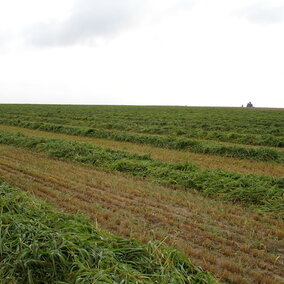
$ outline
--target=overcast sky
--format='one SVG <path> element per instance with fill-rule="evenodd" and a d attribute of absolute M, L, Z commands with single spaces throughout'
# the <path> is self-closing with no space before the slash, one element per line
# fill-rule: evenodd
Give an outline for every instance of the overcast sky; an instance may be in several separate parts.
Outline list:
<path fill-rule="evenodd" d="M 284 0 L 113 0 L 0 0 L 0 103 L 48 103 L 81 104 L 128 104 L 161 105 L 217 106 L 240 106 L 250 101 L 257 107 L 284 107 Z"/>

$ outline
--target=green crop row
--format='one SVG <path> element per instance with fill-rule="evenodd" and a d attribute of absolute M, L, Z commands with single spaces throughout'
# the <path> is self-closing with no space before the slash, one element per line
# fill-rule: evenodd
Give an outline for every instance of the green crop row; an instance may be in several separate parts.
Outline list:
<path fill-rule="evenodd" d="M 31 196 L 19 189 L 13 188 L 0 181 L 0 283 L 26 283 L 30 284 L 35 283 L 134 283 L 175 283 L 185 284 L 198 283 L 202 284 L 211 283 L 219 283 L 210 274 L 191 264 L 188 259 L 175 249 L 167 247 L 163 243 L 151 242 L 145 245 L 135 240 L 128 240 L 94 228 L 87 219 L 80 216 L 60 213 L 49 205 Z"/>
<path fill-rule="evenodd" d="M 284 148 L 284 138 L 280 136 L 275 136 L 267 134 L 256 134 L 238 133 L 233 131 L 234 129 L 230 131 L 210 131 L 197 128 L 189 128 L 182 125 L 178 125 L 166 126 L 161 123 L 161 125 L 154 125 L 144 126 L 137 123 L 128 122 L 108 121 L 103 118 L 100 120 L 96 119 L 95 121 L 77 120 L 62 118 L 54 116 L 50 117 L 32 116 L 28 116 L 24 114 L 10 115 L 2 115 L 2 121 L 16 121 L 14 120 L 29 122 L 59 124 L 67 126 L 93 127 L 97 129 L 103 129 L 125 131 L 140 133 L 177 136 L 189 138 L 212 140 L 217 141 L 259 146 L 277 147 Z"/>
<path fill-rule="evenodd" d="M 31 117 L 36 121 L 41 118 L 47 119 L 52 118 L 67 120 L 72 120 L 72 124 L 77 122 L 81 126 L 85 126 L 115 129 L 133 131 L 150 132 L 155 134 L 178 135 L 189 134 L 193 129 L 200 133 L 207 132 L 231 132 L 237 134 L 259 134 L 265 136 L 269 134 L 275 136 L 284 136 L 284 121 L 283 110 L 279 110 L 235 108 L 205 108 L 183 107 L 123 106 L 104 106 L 38 105 L 0 105 L 0 115 L 13 119 L 20 115 Z M 54 121 L 52 123 L 59 123 Z"/>
<path fill-rule="evenodd" d="M 13 134 L 8 132 L 0 131 L 0 143 L 30 149 L 41 153 L 45 153 L 52 157 L 61 158 L 92 165 L 103 169 L 119 171 L 125 173 L 150 179 L 161 184 L 180 187 L 186 189 L 193 189 L 201 192 L 206 195 L 214 196 L 222 199 L 240 202 L 244 205 L 267 211 L 275 211 L 280 217 L 284 211 L 283 192 L 284 194 L 284 179 L 255 175 L 248 175 L 229 172 L 221 170 L 201 170 L 195 165 L 188 163 L 182 163 L 162 162 L 152 159 L 146 155 L 131 154 L 126 152 L 107 149 L 103 149 L 94 145 L 59 139 L 52 139 L 31 137 L 20 134 Z"/>
<path fill-rule="evenodd" d="M 211 141 L 203 141 L 171 136 L 147 135 L 102 129 L 71 127 L 62 125 L 31 122 L 24 122 L 17 120 L 0 120 L 0 123 L 27 128 L 67 134 L 73 135 L 90 137 L 108 139 L 117 141 L 130 142 L 140 144 L 144 144 L 164 148 L 186 151 L 197 153 L 216 155 L 220 156 L 233 157 L 243 159 L 248 159 L 260 161 L 271 161 L 279 163 L 284 163 L 284 152 L 268 148 L 245 147 L 233 145 L 226 145 Z"/>

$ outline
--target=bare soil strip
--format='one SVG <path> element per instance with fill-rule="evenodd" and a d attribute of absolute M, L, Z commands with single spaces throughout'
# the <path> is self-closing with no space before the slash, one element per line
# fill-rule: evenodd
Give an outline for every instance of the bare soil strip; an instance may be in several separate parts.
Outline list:
<path fill-rule="evenodd" d="M 156 185 L 125 175 L 103 171 L 69 162 L 47 158 L 37 153 L 13 147 L 0 145 L 0 174 L 8 183 L 32 192 L 41 197 L 54 203 L 59 207 L 71 212 L 81 212 L 87 215 L 102 228 L 127 237 L 134 237 L 143 241 L 155 239 L 163 240 L 181 250 L 192 259 L 193 263 L 201 266 L 224 280 L 229 280 L 235 283 L 283 283 L 284 279 L 283 267 L 284 263 L 284 230 L 283 221 L 269 218 L 243 208 L 203 197 L 196 193 L 174 190 Z"/>
<path fill-rule="evenodd" d="M 281 164 L 270 162 L 254 161 L 234 158 L 214 156 L 215 155 L 198 154 L 154 147 L 126 142 L 121 142 L 110 140 L 75 136 L 28 129 L 10 126 L 0 125 L 0 129 L 14 133 L 20 132 L 27 135 L 39 137 L 58 138 L 62 138 L 68 140 L 72 140 L 94 144 L 101 147 L 141 154 L 148 154 L 155 159 L 163 161 L 170 161 L 174 162 L 185 161 L 189 161 L 199 165 L 203 168 L 222 169 L 235 172 L 251 174 L 260 174 L 269 176 L 282 177 L 284 174 L 284 166 Z"/>

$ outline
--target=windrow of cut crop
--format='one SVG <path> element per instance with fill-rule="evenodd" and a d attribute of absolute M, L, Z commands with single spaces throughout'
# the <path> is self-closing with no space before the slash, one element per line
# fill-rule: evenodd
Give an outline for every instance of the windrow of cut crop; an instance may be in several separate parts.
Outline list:
<path fill-rule="evenodd" d="M 189 138 L 212 140 L 223 142 L 228 142 L 247 145 L 275 147 L 284 148 L 284 140 L 283 136 L 276 136 L 269 134 L 262 134 L 242 133 L 236 132 L 234 128 L 225 131 L 217 130 L 207 130 L 200 128 L 187 127 L 184 125 L 163 125 L 162 121 L 160 125 L 152 125 L 144 126 L 137 123 L 132 124 L 130 120 L 127 124 L 115 121 L 113 122 L 102 119 L 100 120 L 97 119 L 92 121 L 84 120 L 75 120 L 57 117 L 55 116 L 51 117 L 49 116 L 45 117 L 37 116 L 29 116 L 22 114 L 18 114 L 8 118 L 2 115 L 2 123 L 8 124 L 9 123 L 18 123 L 12 121 L 24 122 L 22 121 L 31 122 L 37 122 L 75 126 L 86 127 L 93 127 L 99 129 L 104 129 L 134 132 L 138 133 L 151 134 L 177 136 Z"/>
<path fill-rule="evenodd" d="M 248 175 L 218 170 L 202 170 L 195 165 L 190 163 L 183 163 L 163 162 L 151 159 L 148 155 L 131 154 L 126 152 L 100 148 L 94 145 L 58 139 L 52 139 L 31 137 L 20 134 L 13 134 L 8 132 L 0 131 L 0 143 L 24 148 L 47 154 L 51 157 L 61 158 L 92 165 L 107 170 L 112 170 L 130 174 L 144 178 L 148 178 L 163 185 L 179 187 L 187 190 L 194 189 L 206 195 L 213 196 L 227 200 L 240 202 L 241 204 L 267 211 L 279 212 L 276 215 L 281 216 L 284 211 L 283 201 L 284 179 L 255 175 Z"/>
<path fill-rule="evenodd" d="M 16 120 L 0 120 L 0 123 L 32 129 L 41 130 L 58 133 L 62 133 L 72 135 L 89 137 L 107 139 L 118 141 L 149 145 L 157 147 L 186 151 L 194 153 L 198 153 L 229 157 L 232 157 L 242 159 L 248 159 L 260 161 L 271 161 L 279 163 L 284 163 L 284 152 L 275 149 L 258 147 L 245 147 L 233 145 L 226 145 L 210 141 L 203 141 L 171 136 L 147 135 L 116 131 L 111 130 L 90 128 L 72 127 L 62 125 L 32 122 L 24 122 Z"/>
<path fill-rule="evenodd" d="M 211 275 L 200 268 L 192 265 L 189 260 L 178 251 L 173 248 L 166 247 L 163 243 L 151 242 L 145 245 L 135 240 L 128 240 L 94 228 L 87 219 L 77 215 L 70 215 L 58 212 L 51 206 L 31 196 L 19 189 L 13 188 L 0 181 L 0 283 L 7 283 L 142 283 L 219 283 Z"/>
<path fill-rule="evenodd" d="M 270 134 L 274 136 L 284 136 L 284 129 L 283 110 L 277 110 L 225 108 L 188 107 L 134 106 L 100 106 L 88 105 L 90 106 L 68 105 L 0 105 L 0 109 L 1 117 L 6 116 L 11 118 L 19 116 L 20 120 L 25 116 L 33 117 L 37 119 L 49 119 L 53 118 L 67 120 L 71 120 L 73 125 L 106 128 L 121 130 L 139 129 L 144 132 L 151 131 L 151 133 L 172 135 L 175 131 L 182 132 L 192 129 L 207 131 L 228 132 L 266 135 Z M 59 123 L 54 121 L 53 123 Z"/>

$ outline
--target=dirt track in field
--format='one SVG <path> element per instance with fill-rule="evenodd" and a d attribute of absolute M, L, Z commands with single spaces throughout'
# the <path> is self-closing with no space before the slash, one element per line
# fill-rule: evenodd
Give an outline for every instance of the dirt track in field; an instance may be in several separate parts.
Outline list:
<path fill-rule="evenodd" d="M 0 174 L 8 183 L 34 193 L 39 196 L 54 203 L 59 207 L 71 212 L 81 212 L 88 215 L 99 227 L 127 237 L 134 237 L 143 241 L 154 239 L 163 240 L 181 250 L 189 256 L 195 264 L 203 267 L 224 280 L 228 279 L 236 283 L 283 283 L 284 279 L 283 262 L 284 233 L 282 221 L 269 218 L 239 207 L 203 197 L 198 194 L 165 188 L 121 174 L 106 172 L 89 167 L 68 162 L 47 158 L 42 155 L 13 147 L 0 145 Z"/>

